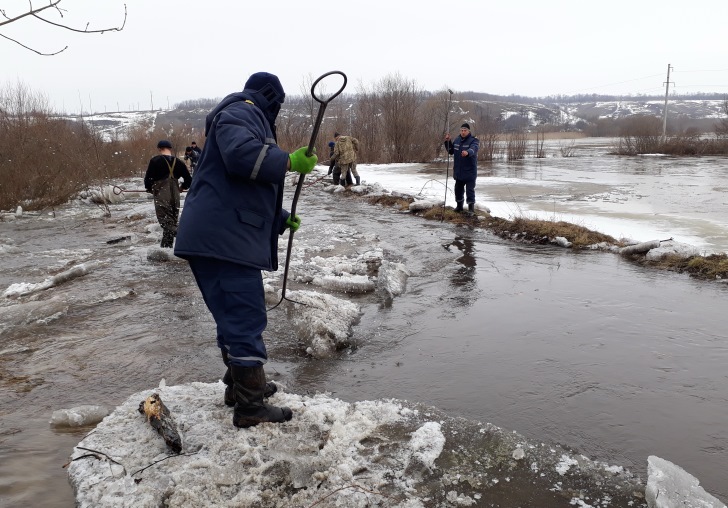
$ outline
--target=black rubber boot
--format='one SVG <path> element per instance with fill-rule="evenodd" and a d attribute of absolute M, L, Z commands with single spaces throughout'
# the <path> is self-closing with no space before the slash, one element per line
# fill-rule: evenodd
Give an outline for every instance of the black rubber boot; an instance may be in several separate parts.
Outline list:
<path fill-rule="evenodd" d="M 233 389 L 233 395 L 236 403 L 234 408 L 233 423 L 236 427 L 248 428 L 264 422 L 281 423 L 292 419 L 292 411 L 287 407 L 279 407 L 267 404 L 263 401 L 266 384 L 264 371 L 262 366 L 252 367 L 243 367 L 235 365 L 229 365 L 234 382 Z"/>
<path fill-rule="evenodd" d="M 475 210 L 474 209 L 474 203 L 468 203 L 468 209 L 469 213 L 473 214 Z"/>
<path fill-rule="evenodd" d="M 462 212 L 463 210 L 463 201 L 457 201 L 456 204 L 455 212 Z"/>
<path fill-rule="evenodd" d="M 173 232 L 167 229 L 163 229 L 163 233 L 160 245 L 160 247 L 165 248 L 169 248 L 173 247 L 174 236 L 175 236 Z"/>
<path fill-rule="evenodd" d="M 356 180 L 356 184 L 354 185 L 359 186 L 361 182 L 360 181 L 360 176 L 356 176 L 355 178 Z"/>
<path fill-rule="evenodd" d="M 233 386 L 234 382 L 232 376 L 230 365 L 227 353 L 225 350 L 221 350 L 224 364 L 227 368 L 222 380 L 226 387 L 224 397 L 224 402 L 226 406 L 233 407 L 235 404 L 235 399 L 233 393 Z M 267 381 L 264 394 L 264 398 L 271 398 L 278 390 L 277 385 L 271 381 Z"/>
<path fill-rule="evenodd" d="M 334 185 L 339 185 L 341 172 L 340 168 L 336 167 L 333 171 L 332 176 Z"/>

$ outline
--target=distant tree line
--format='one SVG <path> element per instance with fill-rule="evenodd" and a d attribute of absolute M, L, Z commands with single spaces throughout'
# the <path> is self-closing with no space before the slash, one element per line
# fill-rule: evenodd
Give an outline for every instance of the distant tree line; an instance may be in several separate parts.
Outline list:
<path fill-rule="evenodd" d="M 634 115 L 620 119 L 589 117 L 574 122 L 559 108 L 546 108 L 539 102 L 526 103 L 519 96 L 509 96 L 507 101 L 491 101 L 495 96 L 470 92 L 450 95 L 447 89 L 434 92 L 425 91 L 413 80 L 394 73 L 370 85 L 360 85 L 352 92 L 338 97 L 329 104 L 316 146 L 321 162 L 328 158 L 328 143 L 336 132 L 352 135 L 360 140 L 359 161 L 365 163 L 444 162 L 443 139 L 445 132 L 456 135 L 462 122 L 468 122 L 481 144 L 479 159 L 485 161 L 500 159 L 510 160 L 545 156 L 543 145 L 545 134 L 554 131 L 579 131 L 590 136 L 618 137 L 614 153 L 625 154 L 659 152 L 680 155 L 728 154 L 728 100 L 723 98 L 723 118 L 710 124 L 711 137 L 693 128 L 683 128 L 680 118 L 669 118 L 666 138 L 662 137 L 661 119 L 656 115 Z M 217 104 L 217 99 L 200 99 L 181 102 L 175 110 L 158 114 L 155 120 L 140 123 L 109 139 L 101 136 L 99 128 L 82 116 L 71 120 L 58 117 L 48 105 L 45 98 L 22 85 L 0 89 L 0 202 L 0 208 L 52 206 L 63 203 L 80 190 L 101 184 L 113 178 L 143 175 L 158 139 L 170 139 L 178 156 L 192 139 L 204 147 L 204 115 Z M 310 83 L 303 83 L 301 95 L 288 96 L 277 122 L 278 144 L 289 151 L 308 143 L 318 105 L 308 94 Z M 561 150 L 563 156 L 573 156 L 573 151 L 567 147 Z"/>

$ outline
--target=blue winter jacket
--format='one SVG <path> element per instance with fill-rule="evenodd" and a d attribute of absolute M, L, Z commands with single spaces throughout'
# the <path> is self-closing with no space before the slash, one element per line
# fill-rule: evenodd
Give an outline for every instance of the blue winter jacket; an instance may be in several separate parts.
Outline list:
<path fill-rule="evenodd" d="M 446 141 L 445 146 L 449 154 L 453 155 L 453 175 L 454 179 L 464 181 L 474 181 L 477 177 L 477 154 L 479 147 L 479 140 L 470 134 L 465 137 L 459 136 L 453 141 Z M 461 153 L 464 150 L 468 152 L 468 157 L 463 157 Z"/>
<path fill-rule="evenodd" d="M 216 258 L 267 271 L 276 270 L 278 266 L 277 253 L 278 235 L 284 232 L 289 212 L 282 210 L 283 188 L 289 154 L 277 146 L 274 134 L 264 113 L 255 103 L 255 93 L 239 92 L 227 96 L 206 118 L 206 142 L 185 200 L 178 228 L 175 255 L 184 258 L 195 256 Z"/>

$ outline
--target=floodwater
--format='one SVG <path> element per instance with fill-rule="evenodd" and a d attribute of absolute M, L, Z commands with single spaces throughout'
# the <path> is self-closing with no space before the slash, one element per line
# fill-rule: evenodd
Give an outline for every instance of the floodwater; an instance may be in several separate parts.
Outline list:
<path fill-rule="evenodd" d="M 373 294 L 350 295 L 362 308 L 361 318 L 353 330 L 352 347 L 325 361 L 308 358 L 302 353 L 284 312 L 271 311 L 267 339 L 271 362 L 266 369 L 295 393 L 327 391 L 344 400 L 399 398 L 435 406 L 454 416 L 487 422 L 517 431 L 535 442 L 559 442 L 593 459 L 621 465 L 646 479 L 647 455 L 656 455 L 676 463 L 698 478 L 708 492 L 728 502 L 728 341 L 726 337 L 728 284 L 692 280 L 682 275 L 637 267 L 608 252 L 575 253 L 558 247 L 526 246 L 504 241 L 478 229 L 427 221 L 361 202 L 344 194 L 329 195 L 314 186 L 305 188 L 298 209 L 304 224 L 295 237 L 303 246 L 326 242 L 321 225 L 337 225 L 364 234 L 374 233 L 388 258 L 405 263 L 412 273 L 405 293 L 387 302 Z M 112 206 L 110 219 L 93 206 L 60 208 L 54 216 L 28 217 L 0 224 L 0 291 L 18 282 L 38 282 L 77 263 L 97 261 L 101 266 L 87 275 L 32 296 L 0 301 L 0 506 L 69 507 L 75 502 L 63 467 L 74 445 L 91 429 L 57 431 L 47 424 L 54 410 L 87 404 L 118 405 L 134 392 L 155 387 L 163 377 L 168 385 L 194 381 L 215 382 L 223 371 L 215 341 L 214 326 L 185 263 L 156 263 L 146 260 L 145 249 L 157 243 L 144 229 L 155 221 L 151 203 L 142 199 Z M 520 171 L 554 179 L 542 161 L 524 161 Z M 592 158 L 584 158 L 580 176 L 599 180 Z M 650 174 L 660 182 L 670 167 L 641 174 L 647 188 Z M 689 180 L 706 178 L 702 173 L 682 177 L 683 188 L 692 188 Z M 493 177 L 510 169 L 504 164 L 491 169 Z M 666 164 L 666 159 L 644 159 L 643 164 Z M 127 236 L 132 238 L 112 245 L 105 241 Z M 577 158 L 548 164 L 578 164 Z M 726 221 L 705 213 L 705 221 Z"/>

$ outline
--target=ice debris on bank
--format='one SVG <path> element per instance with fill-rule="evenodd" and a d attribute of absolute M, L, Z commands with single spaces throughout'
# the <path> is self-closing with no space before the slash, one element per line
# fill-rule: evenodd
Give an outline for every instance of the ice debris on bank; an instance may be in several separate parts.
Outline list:
<path fill-rule="evenodd" d="M 79 427 L 96 424 L 103 420 L 109 413 L 108 409 L 102 406 L 96 405 L 82 405 L 73 408 L 57 410 L 53 412 L 49 423 L 52 427 L 61 428 Z"/>
<path fill-rule="evenodd" d="M 645 507 L 644 485 L 626 470 L 577 456 L 556 445 L 531 444 L 515 432 L 506 432 L 494 426 L 450 417 L 435 409 L 395 400 L 362 401 L 350 404 L 323 394 L 307 396 L 278 392 L 270 402 L 292 408 L 295 418 L 284 424 L 263 424 L 247 430 L 232 427 L 232 410 L 223 404 L 223 382 L 165 386 L 132 395 L 80 442 L 73 452 L 67 469 L 79 507 L 233 506 L 250 507 L 312 506 L 414 508 L 498 505 L 499 501 L 516 496 L 524 506 L 540 502 L 550 505 L 611 506 Z M 182 453 L 170 455 L 164 442 L 138 412 L 138 402 L 154 392 L 158 393 L 174 418 L 182 440 Z"/>
<path fill-rule="evenodd" d="M 95 261 L 78 264 L 69 269 L 50 277 L 39 283 L 15 283 L 10 285 L 2 294 L 3 297 L 9 298 L 28 295 L 34 293 L 45 290 L 63 283 L 85 275 L 99 267 L 102 263 Z"/>
<path fill-rule="evenodd" d="M 379 240 L 376 235 L 362 233 L 340 224 L 315 224 L 310 226 L 310 234 L 303 237 L 296 237 L 291 256 L 288 288 L 294 282 L 296 290 L 288 291 L 281 307 L 286 310 L 305 351 L 315 358 L 331 357 L 336 351 L 349 346 L 352 327 L 360 318 L 361 310 L 352 295 L 376 292 L 385 302 L 401 294 L 406 290 L 406 282 L 411 273 L 404 264 L 395 260 L 378 245 Z M 281 270 L 277 273 L 264 272 L 264 285 L 268 305 L 273 306 L 281 300 Z M 285 259 L 287 242 L 279 242 L 279 259 Z M 294 301 L 305 305 L 305 312 L 300 312 Z M 320 238 L 328 238 L 327 242 L 322 243 Z"/>
<path fill-rule="evenodd" d="M 726 505 L 700 487 L 697 479 L 670 461 L 651 455 L 648 459 L 648 481 L 646 489 L 646 499 L 650 508 L 726 508 Z"/>

